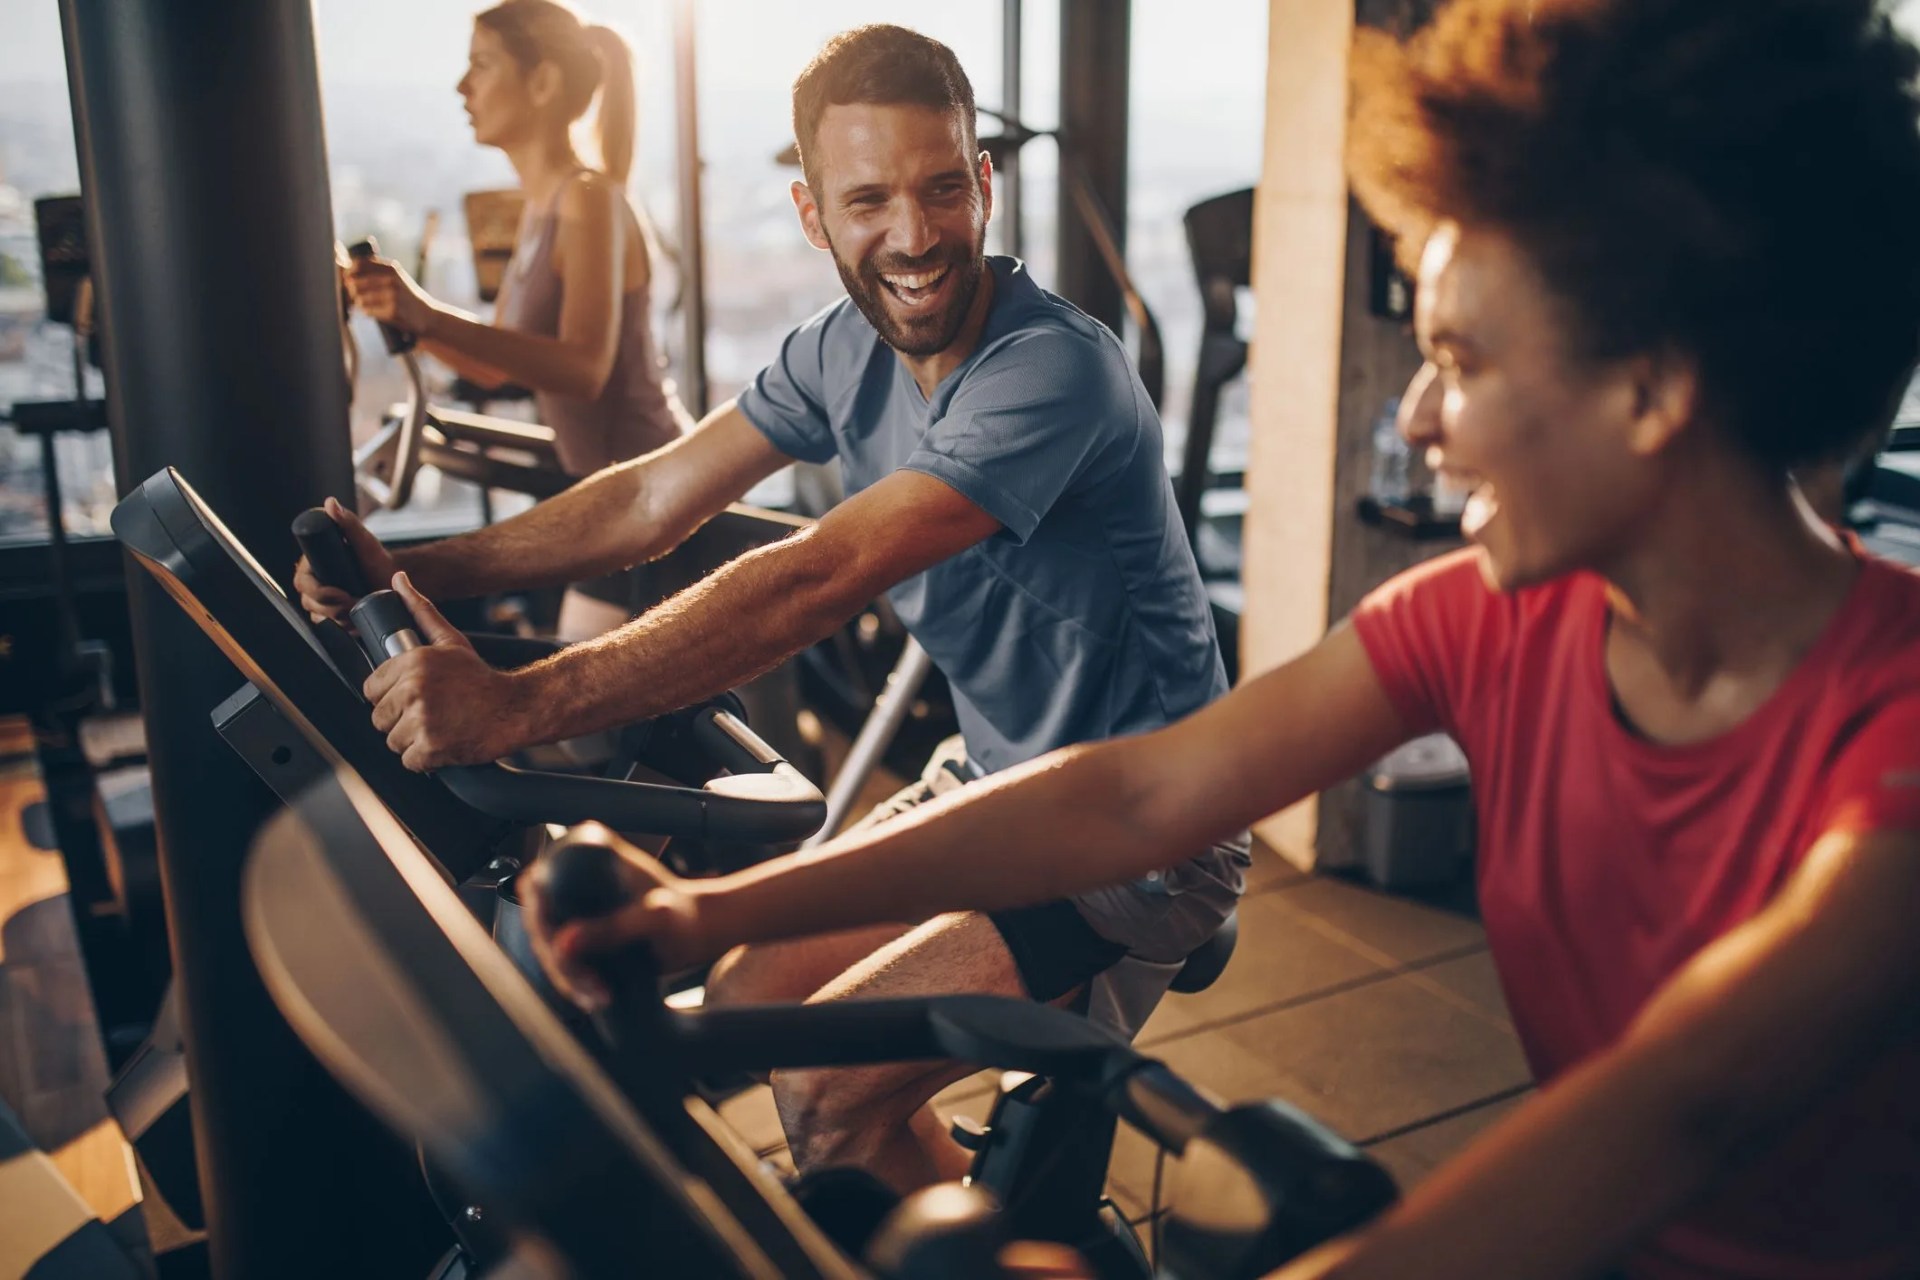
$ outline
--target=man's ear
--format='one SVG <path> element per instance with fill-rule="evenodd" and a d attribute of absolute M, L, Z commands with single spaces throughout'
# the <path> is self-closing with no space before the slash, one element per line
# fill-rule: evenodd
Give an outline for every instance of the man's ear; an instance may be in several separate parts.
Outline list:
<path fill-rule="evenodd" d="M 803 231 L 809 243 L 818 250 L 829 251 L 831 247 L 822 222 L 820 209 L 805 181 L 794 181 L 790 188 L 790 194 L 798 214 Z"/>
<path fill-rule="evenodd" d="M 983 223 L 990 223 L 993 215 L 993 167 L 990 154 L 983 149 L 979 154 L 977 168 L 982 195 L 983 211 Z"/>
<path fill-rule="evenodd" d="M 1698 367 L 1692 359 L 1669 350 L 1637 358 L 1632 362 L 1631 371 L 1634 381 L 1634 418 L 1629 437 L 1630 445 L 1637 454 L 1650 457 L 1664 450 L 1695 420 L 1701 409 Z"/>

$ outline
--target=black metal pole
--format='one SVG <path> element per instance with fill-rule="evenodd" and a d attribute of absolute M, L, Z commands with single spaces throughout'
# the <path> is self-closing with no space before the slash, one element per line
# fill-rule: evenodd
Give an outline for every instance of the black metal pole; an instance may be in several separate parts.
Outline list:
<path fill-rule="evenodd" d="M 1002 79 L 1002 103 L 1005 118 L 1015 121 L 1022 121 L 1023 35 L 1023 0 L 1003 0 Z M 1019 164 L 1020 148 L 1008 151 L 1006 168 L 997 174 L 995 194 L 1007 253 L 1016 258 L 1023 256 L 1023 223 Z"/>
<path fill-rule="evenodd" d="M 329 196 L 310 0 L 61 0 L 61 14 L 105 352 L 117 482 L 123 494 L 161 466 L 175 465 L 271 572 L 285 581 L 296 553 L 288 528 L 294 515 L 328 495 L 352 496 Z M 129 564 L 127 578 L 150 753 L 167 915 L 182 1011 L 211 1260 L 217 1276 L 419 1274 L 428 1237 L 413 1235 L 405 1191 L 382 1179 L 382 1161 L 402 1154 L 338 1091 L 283 1024 L 262 985 L 242 935 L 240 885 L 245 849 L 276 801 L 213 731 L 208 713 L 240 683 L 234 670 L 145 572 Z"/>
<path fill-rule="evenodd" d="M 684 371 L 680 390 L 684 402 L 696 418 L 704 417 L 709 407 L 709 390 L 705 360 L 706 316 L 702 190 L 702 165 L 698 116 L 696 17 L 694 0 L 682 0 L 676 5 L 674 32 L 676 60 L 677 140 L 684 337 Z"/>
<path fill-rule="evenodd" d="M 1062 151 L 1057 220 L 1059 243 L 1057 291 L 1118 333 L 1124 316 L 1123 294 L 1078 206 L 1067 171 L 1077 162 L 1111 221 L 1120 251 L 1124 253 L 1127 212 L 1127 176 L 1130 33 L 1130 0 L 1061 0 L 1060 138 Z"/>

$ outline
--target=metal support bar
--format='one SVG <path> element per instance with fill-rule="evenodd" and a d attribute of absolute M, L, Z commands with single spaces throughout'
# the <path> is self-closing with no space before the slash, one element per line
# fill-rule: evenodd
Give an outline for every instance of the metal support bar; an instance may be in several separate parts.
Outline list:
<path fill-rule="evenodd" d="M 1124 259 L 1127 202 L 1130 29 L 1130 0 L 1061 0 L 1060 132 L 1062 156 L 1057 223 L 1059 239 L 1058 292 L 1116 332 L 1120 330 L 1125 312 L 1122 291 L 1078 206 L 1083 197 L 1077 197 L 1066 171 L 1077 164 L 1114 230 L 1114 250 Z"/>
<path fill-rule="evenodd" d="M 674 28 L 677 104 L 677 142 L 680 230 L 680 260 L 684 337 L 683 374 L 679 390 L 683 401 L 696 419 L 704 417 L 709 408 L 709 389 L 705 361 L 706 313 L 703 229 L 702 176 L 698 107 L 696 16 L 694 0 L 678 0 Z"/>
<path fill-rule="evenodd" d="M 126 492 L 159 468 L 177 466 L 246 544 L 284 576 L 296 553 L 288 528 L 296 512 L 352 490 L 330 198 L 310 0 L 61 0 L 60 10 L 104 348 L 118 490 Z M 433 1240 L 398 1229 L 406 1184 L 382 1183 L 374 1171 L 387 1139 L 304 1051 L 267 995 L 242 932 L 241 875 L 249 843 L 275 800 L 214 733 L 208 712 L 233 689 L 234 669 L 147 573 L 128 573 L 130 605 L 151 760 L 162 875 L 194 1099 L 193 1119 L 215 1276 L 365 1274 L 372 1257 L 394 1274 L 424 1271 Z"/>
<path fill-rule="evenodd" d="M 810 848 L 833 837 L 899 730 L 933 665 L 930 657 L 917 641 L 909 637 L 894 670 L 851 746 L 846 760 L 832 783 L 827 798 L 827 816 L 821 828 L 801 846 Z"/>
<path fill-rule="evenodd" d="M 1004 116 L 1014 122 L 1022 119 L 1023 37 L 1023 0 L 1003 0 L 1002 79 L 1001 103 Z M 1023 256 L 1023 223 L 1018 148 L 1009 152 L 1005 168 L 995 175 L 995 193 L 999 216 L 1002 222 L 1006 252 L 1016 258 Z"/>

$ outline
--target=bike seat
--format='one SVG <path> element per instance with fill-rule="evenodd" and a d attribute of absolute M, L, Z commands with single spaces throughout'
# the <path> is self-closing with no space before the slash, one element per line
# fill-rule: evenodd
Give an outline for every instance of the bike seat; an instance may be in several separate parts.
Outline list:
<path fill-rule="evenodd" d="M 1169 986 L 1171 991 L 1186 994 L 1197 993 L 1210 987 L 1222 974 L 1233 954 L 1237 941 L 1238 928 L 1237 915 L 1230 915 L 1214 935 L 1192 952 Z"/>

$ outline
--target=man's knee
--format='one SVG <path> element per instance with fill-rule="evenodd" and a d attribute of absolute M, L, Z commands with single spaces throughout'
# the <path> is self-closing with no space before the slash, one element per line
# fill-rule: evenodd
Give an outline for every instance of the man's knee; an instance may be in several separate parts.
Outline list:
<path fill-rule="evenodd" d="M 704 1003 L 708 1006 L 761 1003 L 779 998 L 759 990 L 764 986 L 765 966 L 759 964 L 752 948 L 741 944 L 728 951 L 710 967 L 705 983 Z"/>
<path fill-rule="evenodd" d="M 842 1127 L 864 1100 L 849 1098 L 848 1081 L 835 1081 L 833 1072 L 814 1070 L 773 1071 L 769 1082 L 773 1089 L 777 1109 L 791 1140 L 794 1135 L 811 1135 Z"/>

